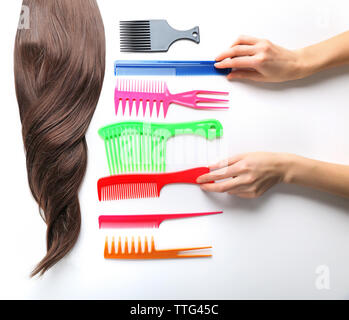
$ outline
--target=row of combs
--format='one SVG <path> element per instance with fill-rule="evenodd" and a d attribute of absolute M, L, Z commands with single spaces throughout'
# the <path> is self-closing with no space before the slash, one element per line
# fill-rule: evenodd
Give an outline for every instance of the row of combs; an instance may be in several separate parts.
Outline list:
<path fill-rule="evenodd" d="M 173 103 L 195 109 L 215 110 L 222 109 L 227 109 L 228 107 L 220 104 L 228 103 L 228 99 L 203 97 L 202 95 L 220 95 L 227 96 L 228 92 L 200 90 L 196 90 L 175 94 L 171 94 L 165 82 L 161 81 L 133 80 L 128 79 L 120 80 L 118 78 L 115 90 L 115 109 L 117 114 L 121 104 L 123 114 L 125 114 L 126 106 L 128 103 L 130 115 L 134 105 L 136 109 L 136 114 L 138 117 L 140 108 L 142 106 L 144 117 L 148 107 L 151 117 L 153 114 L 155 108 L 158 117 L 162 106 L 164 117 L 166 117 L 169 107 Z M 121 52 L 156 52 L 167 51 L 174 42 L 181 39 L 187 39 L 200 44 L 200 32 L 197 26 L 189 30 L 183 31 L 176 30 L 171 27 L 166 20 L 159 19 L 157 20 L 138 20 L 120 21 L 120 46 Z M 210 70 L 209 74 L 215 74 L 214 61 L 144 61 L 136 60 L 134 61 L 117 61 L 115 64 L 115 72 L 119 66 L 119 69 L 127 70 L 126 74 L 132 75 L 143 74 L 152 74 L 153 70 L 161 69 L 161 73 L 154 73 L 160 75 L 164 75 L 170 69 L 175 69 L 179 68 L 193 72 L 198 69 Z"/>
<path fill-rule="evenodd" d="M 172 183 L 190 183 L 195 184 L 198 177 L 210 171 L 205 167 L 195 168 L 178 172 L 166 173 L 166 146 L 168 139 L 177 135 L 185 134 L 198 135 L 202 136 L 208 140 L 216 139 L 222 136 L 223 128 L 219 121 L 215 120 L 169 124 L 150 123 L 131 121 L 118 123 L 101 128 L 98 133 L 104 141 L 110 176 L 98 180 L 98 196 L 100 201 L 143 198 L 148 197 L 158 197 L 162 188 L 166 185 Z M 136 116 L 150 114 L 159 117 L 162 108 L 164 119 L 167 115 L 170 105 L 175 104 L 198 110 L 226 110 L 229 100 L 222 98 L 212 98 L 211 95 L 227 96 L 228 92 L 197 90 L 174 94 L 170 92 L 167 85 L 164 81 L 124 79 L 117 79 L 114 96 L 115 112 L 117 116 L 121 108 L 124 117 L 128 105 L 130 116 L 135 107 Z M 120 47 L 122 52 L 142 52 L 167 51 L 172 43 L 180 39 L 187 39 L 200 43 L 199 27 L 186 31 L 179 31 L 174 29 L 164 20 L 140 20 L 138 21 L 120 21 Z M 123 242 L 120 236 L 116 244 L 114 236 L 109 244 L 108 236 L 105 241 L 104 258 L 109 259 L 164 259 L 202 257 L 210 257 L 212 254 L 188 254 L 188 252 L 212 248 L 211 246 L 160 250 L 156 248 L 153 236 L 149 244 L 147 236 L 144 240 L 144 250 L 140 236 L 137 241 L 132 236 L 130 248 L 127 236 Z M 168 220 L 218 214 L 223 212 L 161 215 L 139 215 L 99 216 L 99 228 L 158 228 L 164 220 Z"/>
<path fill-rule="evenodd" d="M 159 197 L 161 189 L 167 184 L 176 183 L 186 183 L 195 184 L 198 177 L 209 172 L 208 167 L 202 167 L 176 172 L 166 173 L 166 144 L 169 138 L 182 134 L 189 134 L 201 136 L 209 140 L 220 138 L 223 134 L 223 128 L 221 124 L 218 120 L 206 120 L 201 121 L 170 124 L 148 123 L 131 121 L 118 123 L 104 127 L 99 130 L 99 135 L 104 141 L 110 176 L 99 179 L 98 184 L 98 195 L 100 201 L 118 200 Z"/>
<path fill-rule="evenodd" d="M 104 255 L 105 259 L 129 259 L 133 260 L 146 259 L 169 259 L 188 258 L 211 257 L 212 254 L 193 253 L 192 251 L 207 249 L 211 249 L 211 246 L 186 248 L 166 249 L 156 249 L 154 238 L 151 238 L 151 244 L 149 245 L 147 236 L 144 240 L 144 248 L 142 248 L 142 241 L 140 237 L 138 237 L 138 241 L 136 246 L 134 237 L 131 238 L 131 247 L 129 248 L 128 236 L 123 241 L 120 236 L 116 246 L 115 237 L 112 237 L 111 245 L 109 242 L 109 238 L 107 236 L 105 242 Z M 224 213 L 221 211 L 219 212 L 208 212 L 202 213 L 180 214 L 152 215 L 131 215 L 99 216 L 99 228 L 158 228 L 163 221 L 168 220 L 187 218 L 220 214 Z"/>
<path fill-rule="evenodd" d="M 165 171 L 166 141 L 177 134 L 196 134 L 208 139 L 213 139 L 222 136 L 222 125 L 216 120 L 201 121 L 168 125 L 162 124 L 153 124 L 137 122 L 125 122 L 101 128 L 98 133 L 104 141 L 110 173 L 132 170 Z M 98 195 L 100 201 L 152 197 L 158 197 L 163 186 L 172 183 L 195 183 L 198 177 L 209 172 L 208 168 L 203 167 L 172 173 L 130 174 L 115 174 L 98 180 Z M 131 248 L 129 248 L 127 237 L 123 242 L 120 236 L 117 245 L 113 236 L 110 245 L 108 236 L 105 241 L 104 255 L 105 259 L 129 259 L 133 260 L 158 259 L 197 258 L 211 257 L 211 254 L 193 253 L 193 251 L 204 250 L 212 248 L 211 246 L 187 248 L 168 249 L 156 250 L 154 238 L 152 238 L 150 246 L 146 237 L 144 241 L 144 251 L 142 247 L 140 237 L 136 246 L 135 239 L 131 239 Z M 215 212 L 211 213 L 191 214 L 116 216 L 100 216 L 99 221 L 100 227 L 125 228 L 148 228 L 159 227 L 164 220 L 216 214 L 223 212 Z"/>

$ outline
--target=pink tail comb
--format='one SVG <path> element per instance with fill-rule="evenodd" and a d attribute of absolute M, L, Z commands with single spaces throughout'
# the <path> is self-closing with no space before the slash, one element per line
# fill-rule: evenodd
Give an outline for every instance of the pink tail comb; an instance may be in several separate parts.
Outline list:
<path fill-rule="evenodd" d="M 218 99 L 203 97 L 199 95 L 228 95 L 228 92 L 197 90 L 175 94 L 171 94 L 168 89 L 166 82 L 162 81 L 138 80 L 134 80 L 118 79 L 117 82 L 115 92 L 115 101 L 116 115 L 117 113 L 121 102 L 123 115 L 125 113 L 127 102 L 129 102 L 129 110 L 131 115 L 134 104 L 136 108 L 136 113 L 138 116 L 141 103 L 143 108 L 143 116 L 145 116 L 147 106 L 149 103 L 150 113 L 151 116 L 155 105 L 156 107 L 157 116 L 159 116 L 161 105 L 163 105 L 164 117 L 166 117 L 170 104 L 175 103 L 187 107 L 197 109 L 207 110 L 211 109 L 215 110 L 220 109 L 228 109 L 228 106 L 219 105 L 220 104 L 229 102 L 229 100 L 223 99 Z M 211 105 L 202 106 L 201 103 L 210 103 Z M 215 103 L 218 105 L 212 105 Z"/>
<path fill-rule="evenodd" d="M 180 214 L 173 214 L 151 215 L 104 215 L 99 217 L 99 228 L 158 228 L 163 221 L 168 220 L 186 218 L 203 216 L 219 214 L 223 214 L 223 210 L 218 212 L 206 212 L 202 213 Z"/>

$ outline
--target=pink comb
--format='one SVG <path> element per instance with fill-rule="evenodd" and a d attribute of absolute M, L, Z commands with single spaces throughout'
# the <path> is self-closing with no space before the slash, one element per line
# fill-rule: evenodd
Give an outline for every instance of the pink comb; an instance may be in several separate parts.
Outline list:
<path fill-rule="evenodd" d="M 206 212 L 202 213 L 182 214 L 175 214 L 153 215 L 104 215 L 99 217 L 99 228 L 158 228 L 163 221 L 168 220 L 186 218 L 211 215 L 222 214 L 223 210 L 218 212 Z"/>
<path fill-rule="evenodd" d="M 166 117 L 168 109 L 171 103 L 175 103 L 187 107 L 198 109 L 228 109 L 229 107 L 220 105 L 216 106 L 212 105 L 203 106 L 197 104 L 202 103 L 226 103 L 230 100 L 220 99 L 215 99 L 198 96 L 201 95 L 228 95 L 228 92 L 210 91 L 197 90 L 176 94 L 171 94 L 168 89 L 167 84 L 163 81 L 137 80 L 119 80 L 118 78 L 115 91 L 115 102 L 116 114 L 118 113 L 119 105 L 121 102 L 123 114 L 125 114 L 126 105 L 128 100 L 130 113 L 131 115 L 134 103 L 136 108 L 136 113 L 138 116 L 141 102 L 143 107 L 143 117 L 145 114 L 147 105 L 149 102 L 150 115 L 152 115 L 154 106 L 156 104 L 157 116 L 159 116 L 161 105 L 163 105 L 164 113 L 164 117 Z"/>

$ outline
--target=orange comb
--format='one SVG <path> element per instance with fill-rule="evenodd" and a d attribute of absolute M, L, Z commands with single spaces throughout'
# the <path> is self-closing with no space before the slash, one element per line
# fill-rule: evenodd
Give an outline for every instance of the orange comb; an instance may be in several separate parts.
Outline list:
<path fill-rule="evenodd" d="M 131 249 L 129 252 L 128 244 L 128 240 L 126 236 L 125 241 L 124 251 L 122 251 L 122 244 L 121 237 L 119 237 L 117 251 L 115 245 L 115 239 L 113 236 L 111 246 L 111 251 L 109 251 L 108 241 L 108 237 L 106 237 L 104 253 L 104 258 L 109 259 L 165 259 L 188 258 L 211 257 L 211 254 L 185 254 L 180 252 L 185 252 L 195 250 L 209 249 L 213 247 L 210 246 L 189 248 L 173 249 L 157 250 L 155 247 L 154 237 L 151 238 L 151 242 L 150 251 L 149 250 L 148 240 L 145 236 L 145 245 L 144 252 L 142 249 L 141 239 L 142 238 L 138 237 L 138 243 L 136 251 L 135 240 L 132 236 Z"/>

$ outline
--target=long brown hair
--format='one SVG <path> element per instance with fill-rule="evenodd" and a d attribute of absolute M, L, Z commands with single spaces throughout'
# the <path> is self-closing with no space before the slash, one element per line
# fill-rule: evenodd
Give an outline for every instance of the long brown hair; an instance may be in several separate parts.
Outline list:
<path fill-rule="evenodd" d="M 22 125 L 22 132 L 25 150 L 29 185 L 32 193 L 40 208 L 41 213 L 47 225 L 46 244 L 48 253 L 32 272 L 32 276 L 44 273 L 68 253 L 76 242 L 80 231 L 81 219 L 78 191 L 86 170 L 87 160 L 87 147 L 85 135 L 96 107 L 103 83 L 105 68 L 105 36 L 103 23 L 96 0 L 24 0 L 22 4 L 29 9 L 30 29 L 18 29 L 15 44 L 15 77 L 16 91 Z"/>

